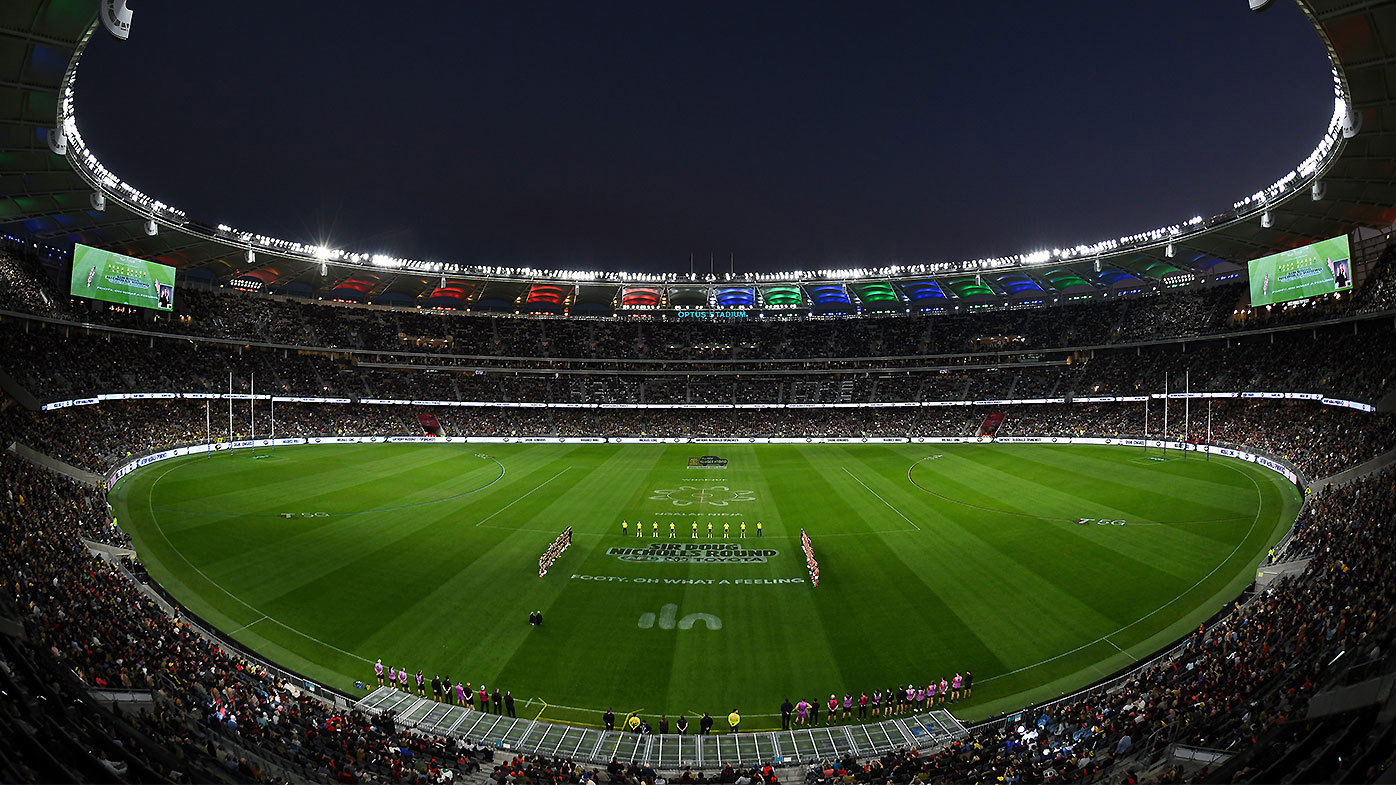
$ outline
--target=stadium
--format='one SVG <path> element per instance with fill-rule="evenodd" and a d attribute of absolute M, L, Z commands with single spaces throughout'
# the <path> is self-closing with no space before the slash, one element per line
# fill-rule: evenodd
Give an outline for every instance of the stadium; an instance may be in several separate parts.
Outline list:
<path fill-rule="evenodd" d="M 423 260 L 275 237 L 181 210 L 179 193 L 148 195 L 95 155 L 74 85 L 101 62 L 88 46 L 98 37 L 124 42 L 142 22 L 124 1 L 16 0 L 0 11 L 0 279 L 0 523 L 0 693 L 0 780 L 20 782 L 728 782 L 1392 782 L 1396 616 L 1396 420 L 1395 97 L 1396 3 L 1295 0 L 1332 64 L 1333 113 L 1313 120 L 1315 147 L 1221 210 L 1110 239 L 992 258 L 783 272 L 575 270 Z"/>

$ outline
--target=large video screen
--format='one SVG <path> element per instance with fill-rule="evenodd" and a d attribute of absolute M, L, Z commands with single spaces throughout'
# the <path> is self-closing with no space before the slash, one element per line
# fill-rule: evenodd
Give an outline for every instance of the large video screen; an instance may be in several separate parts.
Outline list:
<path fill-rule="evenodd" d="M 1348 237 L 1343 235 L 1298 248 L 1253 260 L 1249 264 L 1250 300 L 1252 306 L 1259 306 L 1305 298 L 1352 289 L 1352 273 Z"/>
<path fill-rule="evenodd" d="M 169 311 L 173 309 L 174 289 L 176 271 L 174 267 L 147 261 L 75 243 L 72 266 L 71 295 L 141 307 Z"/>

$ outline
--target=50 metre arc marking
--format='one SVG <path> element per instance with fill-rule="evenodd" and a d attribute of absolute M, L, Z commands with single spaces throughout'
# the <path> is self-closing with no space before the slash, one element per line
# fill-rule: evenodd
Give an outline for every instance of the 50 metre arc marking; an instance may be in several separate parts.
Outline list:
<path fill-rule="evenodd" d="M 912 463 L 907 470 L 907 478 L 910 483 L 925 493 L 947 502 L 977 510 L 1010 516 L 1052 521 L 1076 522 L 1078 518 L 1050 515 L 1044 515 L 996 508 L 964 501 L 937 492 L 918 483 L 913 474 L 916 467 L 932 458 L 922 458 Z M 1139 522 L 1130 525 L 1170 525 L 1212 523 L 1246 520 L 1251 516 L 1240 515 L 1218 518 L 1175 521 Z M 1253 478 L 1235 468 L 1219 462 L 1217 465 L 1241 474 L 1254 482 Z"/>
<path fill-rule="evenodd" d="M 490 456 L 480 456 L 492 462 L 500 469 L 497 476 L 481 486 L 442 498 L 388 507 L 335 513 L 319 513 L 316 517 L 343 517 L 355 515 L 384 513 L 443 503 L 456 500 L 484 490 L 495 484 L 505 476 L 506 470 L 501 462 Z M 280 517 L 281 513 L 251 513 L 211 511 L 197 511 L 150 504 L 149 509 L 195 516 L 214 517 L 272 518 Z M 159 479 L 165 478 L 163 473 Z"/>

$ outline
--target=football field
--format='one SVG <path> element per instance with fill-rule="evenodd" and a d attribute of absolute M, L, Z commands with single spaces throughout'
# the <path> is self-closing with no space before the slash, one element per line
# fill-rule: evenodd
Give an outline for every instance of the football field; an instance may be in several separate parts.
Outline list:
<path fill-rule="evenodd" d="M 365 444 L 306 446 L 172 459 L 123 478 L 110 500 L 152 576 L 188 608 L 271 660 L 352 693 L 355 679 L 373 688 L 372 661 L 513 692 L 521 716 L 598 725 L 605 708 L 651 716 L 742 711 L 744 730 L 779 727 L 779 703 L 924 683 L 973 670 L 975 695 L 953 708 L 966 721 L 1009 710 L 1088 684 L 1171 642 L 1213 614 L 1253 579 L 1256 563 L 1294 521 L 1300 494 L 1281 476 L 1242 461 L 1119 447 L 1038 445 L 672 445 Z M 574 542 L 542 578 L 539 557 L 568 525 Z M 821 570 L 820 586 L 810 585 L 799 536 L 802 527 L 810 535 Z M 702 454 L 726 458 L 727 466 L 689 466 Z M 534 610 L 543 612 L 543 626 L 527 623 Z"/>

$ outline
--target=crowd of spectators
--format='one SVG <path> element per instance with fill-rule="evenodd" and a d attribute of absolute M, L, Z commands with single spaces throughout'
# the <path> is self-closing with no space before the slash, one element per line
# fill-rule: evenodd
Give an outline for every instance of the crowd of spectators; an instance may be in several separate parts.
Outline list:
<path fill-rule="evenodd" d="M 494 751 L 475 743 L 400 730 L 393 718 L 337 708 L 298 684 L 232 653 L 159 603 L 135 561 L 98 557 L 83 541 L 127 545 L 98 494 L 0 448 L 0 618 L 15 619 L 23 635 L 0 634 L 0 730 L 7 743 L 0 778 L 23 781 L 446 782 L 485 768 L 496 785 L 601 781 L 658 784 L 659 773 L 618 763 L 601 771 L 566 760 L 517 756 L 493 766 Z M 1306 507 L 1280 556 L 1309 558 L 1303 572 L 1278 581 L 1187 638 L 1175 652 L 1114 684 L 975 728 L 969 738 L 937 751 L 902 750 L 873 761 L 830 761 L 809 771 L 811 781 L 1042 783 L 1126 778 L 1170 744 L 1181 743 L 1238 753 L 1226 769 L 1197 776 L 1210 781 L 1273 780 L 1287 750 L 1316 743 L 1313 732 L 1298 733 L 1313 695 L 1388 657 L 1396 628 L 1396 479 L 1387 473 L 1328 491 Z M 417 347 L 427 337 L 491 355 L 691 358 L 695 347 L 718 358 L 836 357 L 851 347 L 881 356 L 938 350 L 1081 345 L 1151 334 L 1140 323 L 1175 329 L 1222 329 L 1148 318 L 1149 309 L 1171 307 L 1167 296 L 1054 309 L 956 317 L 780 323 L 754 336 L 744 327 L 549 321 L 342 308 L 219 293 L 182 298 L 204 310 L 153 323 L 149 314 L 103 308 L 82 312 L 82 319 L 184 334 L 289 336 L 321 346 Z M 1375 399 L 1388 391 L 1395 343 L 1389 327 L 1364 324 L 1143 350 L 1103 350 L 1050 370 L 1060 376 L 1049 384 L 1033 370 L 998 375 L 926 373 L 856 379 L 852 390 L 828 378 L 714 380 L 586 379 L 581 394 L 623 401 L 650 394 L 669 400 L 769 399 L 882 400 L 880 388 L 920 401 L 958 388 L 961 401 L 1020 388 L 1096 395 L 1158 390 L 1157 377 L 1189 371 L 1193 390 L 1267 388 Z M 0 366 L 40 396 L 118 391 L 222 391 L 232 369 L 237 391 L 248 391 L 250 373 L 284 394 L 472 400 L 483 391 L 531 400 L 574 400 L 579 387 L 569 378 L 468 376 L 374 368 L 332 353 L 298 353 L 105 333 L 6 318 L 0 325 Z M 277 434 L 420 433 L 416 413 L 434 412 L 449 434 L 573 435 L 972 435 L 991 407 L 749 410 L 529 409 L 285 404 L 276 408 Z M 0 400 L 0 447 L 17 440 L 80 467 L 100 472 L 132 452 L 228 434 L 225 410 L 192 401 L 110 402 L 37 415 Z M 1329 474 L 1393 446 L 1390 418 L 1301 403 L 1234 401 L 1213 405 L 1213 440 L 1261 446 L 1315 475 Z M 1129 434 L 1138 405 L 1013 406 L 999 433 Z M 23 258 L 0 262 L 0 307 L 69 319 L 80 311 L 53 290 L 20 284 L 44 274 Z M 1393 761 L 1380 739 L 1354 756 L 1318 759 L 1305 771 L 1316 778 L 1374 781 Z M 133 689 L 154 696 L 150 708 L 124 714 L 96 707 L 90 690 Z M 1223 287 L 1188 301 L 1189 321 L 1221 318 Z M 1392 289 L 1384 286 L 1358 292 L 1352 308 L 1388 309 Z M 723 770 L 717 782 L 772 782 L 772 773 Z M 234 406 L 233 434 L 251 433 L 245 401 Z M 256 430 L 270 434 L 271 411 L 258 408 Z"/>
<path fill-rule="evenodd" d="M 837 772 L 813 772 L 811 779 L 826 782 L 975 782 L 1040 783 L 1138 779 L 1132 768 L 1174 743 L 1225 751 L 1250 751 L 1270 741 L 1266 757 L 1240 756 L 1223 772 L 1200 772 L 1194 781 L 1274 781 L 1291 771 L 1269 769 L 1289 740 L 1276 732 L 1302 722 L 1313 694 L 1338 682 L 1346 669 L 1366 666 L 1387 656 L 1393 643 L 1396 563 L 1389 557 L 1396 542 L 1396 496 L 1391 475 L 1383 473 L 1330 492 L 1308 511 L 1293 555 L 1311 558 L 1302 574 L 1281 580 L 1188 638 L 1178 652 L 1134 673 L 1126 681 L 982 726 L 968 739 L 926 756 L 908 749 L 865 764 L 852 759 L 839 762 Z M 1325 781 L 1359 761 L 1366 761 L 1351 781 L 1372 781 L 1396 757 L 1378 742 L 1376 747 L 1308 773 Z M 1155 779 L 1177 782 L 1180 769 L 1164 766 Z M 1335 669 L 1334 658 L 1345 651 L 1349 658 Z"/>
<path fill-rule="evenodd" d="M 253 422 L 251 407 L 241 400 L 233 408 L 233 438 L 377 435 L 423 436 L 418 414 L 434 415 L 446 436 L 581 437 L 864 437 L 975 436 L 990 413 L 1005 414 L 996 436 L 1092 436 L 1138 438 L 1145 433 L 1145 415 L 1142 403 L 1046 404 L 1005 406 L 770 409 L 577 409 L 421 406 L 362 404 L 258 404 Z M 31 413 L 14 404 L 0 408 L 0 447 L 14 440 L 85 470 L 102 474 L 131 457 L 175 445 L 229 440 L 228 407 L 224 401 L 171 400 L 110 401 L 41 413 Z M 1396 448 L 1396 432 L 1391 415 L 1370 414 L 1308 401 L 1214 400 L 1210 420 L 1211 443 L 1257 449 L 1288 460 L 1310 479 L 1329 476 Z M 1182 403 L 1174 400 L 1167 435 L 1173 441 L 1205 442 L 1208 434 L 1206 401 L 1193 401 L 1186 432 Z M 1156 400 L 1148 424 L 1149 438 L 1164 438 L 1165 419 Z"/>
<path fill-rule="evenodd" d="M 1392 249 L 1388 247 L 1357 291 L 1285 306 L 1250 309 L 1244 283 L 1012 310 L 889 315 L 851 319 L 763 319 L 756 322 L 660 321 L 535 318 L 377 306 L 358 306 L 221 289 L 180 288 L 170 314 L 71 299 L 43 265 L 36 249 L 10 244 L 0 251 L 0 308 L 92 324 L 246 343 L 258 342 L 341 350 L 421 354 L 427 363 L 457 355 L 476 365 L 483 361 L 520 367 L 572 361 L 613 361 L 613 366 L 636 361 L 665 361 L 705 368 L 738 361 L 748 367 L 850 358 L 911 359 L 924 365 L 929 357 L 996 352 L 1033 352 L 1212 335 L 1392 310 L 1396 305 Z"/>
<path fill-rule="evenodd" d="M 976 362 L 945 367 L 788 370 L 683 374 L 650 373 L 522 372 L 448 365 L 430 366 L 375 358 L 140 337 L 0 318 L 0 366 L 41 401 L 122 392 L 228 392 L 231 372 L 233 391 L 296 396 L 462 401 L 584 403 L 841 403 L 966 400 L 1141 394 L 1169 390 L 1306 392 L 1373 403 L 1392 390 L 1396 355 L 1396 328 L 1384 321 L 1346 324 L 1317 329 L 1194 344 L 1173 343 L 1135 349 L 1098 350 L 1057 360 L 990 363 L 971 357 Z"/>
<path fill-rule="evenodd" d="M 445 768 L 464 775 L 490 754 L 477 745 L 398 731 L 390 720 L 338 709 L 233 655 L 160 609 L 121 566 L 90 555 L 78 538 L 101 539 L 110 532 L 103 511 L 68 481 L 0 451 L 0 470 L 7 492 L 0 501 L 5 547 L 0 550 L 0 583 L 10 588 L 0 599 L 6 614 L 21 620 L 31 647 L 10 656 L 31 659 L 25 668 L 70 670 L 81 686 L 149 690 L 158 696 L 153 709 L 107 723 L 99 718 L 83 727 L 122 741 L 102 748 L 108 761 L 177 780 L 194 772 L 222 772 L 238 782 L 269 781 L 286 774 L 326 781 L 441 781 Z M 1333 681 L 1328 665 L 1339 651 L 1350 651 L 1353 666 L 1381 657 L 1391 645 L 1396 573 L 1392 559 L 1396 502 L 1391 475 L 1382 475 L 1331 491 L 1306 511 L 1285 555 L 1311 558 L 1303 575 L 1282 581 L 1188 639 L 1178 655 L 1135 673 L 1125 683 L 978 729 L 970 739 L 925 756 L 906 752 L 866 764 L 844 760 L 828 769 L 858 781 L 979 781 L 1001 777 L 1026 783 L 1082 780 L 1175 742 L 1226 750 L 1246 750 L 1288 722 L 1300 721 L 1309 697 Z M 575 782 L 606 776 L 568 762 L 516 758 L 494 771 L 497 783 Z M 17 727 L 39 729 L 38 719 L 11 705 Z M 21 752 L 18 764 L 36 772 L 47 764 Z M 655 781 L 621 766 L 620 781 Z M 1254 777 L 1263 772 L 1264 760 L 1247 762 Z"/>

